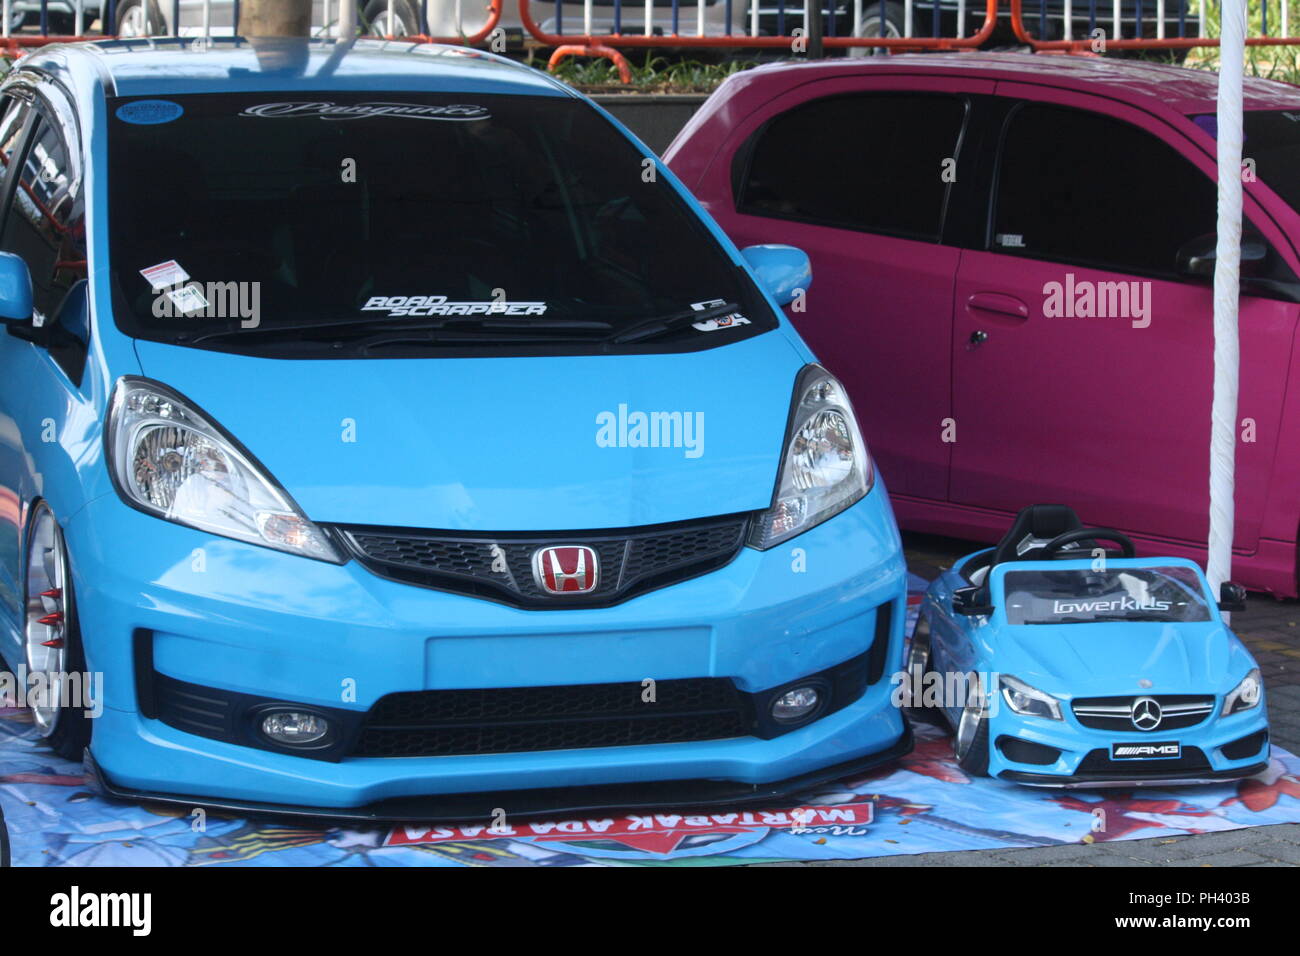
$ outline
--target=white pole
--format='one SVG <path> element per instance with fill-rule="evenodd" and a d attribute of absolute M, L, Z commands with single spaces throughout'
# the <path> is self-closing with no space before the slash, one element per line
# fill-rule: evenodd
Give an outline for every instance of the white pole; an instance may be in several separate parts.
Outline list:
<path fill-rule="evenodd" d="M 697 4 L 697 36 L 702 38 L 705 34 L 705 0 L 700 0 Z"/>
<path fill-rule="evenodd" d="M 202 29 L 204 38 L 209 40 L 211 33 L 211 0 L 204 0 L 202 13 L 203 15 L 203 22 Z"/>
<path fill-rule="evenodd" d="M 1239 340 L 1238 319 L 1242 204 L 1243 74 L 1244 70 L 1245 0 L 1223 0 L 1221 8 L 1221 35 L 1217 114 L 1218 220 L 1214 286 L 1214 373 L 1210 459 L 1210 525 L 1208 545 L 1207 578 L 1216 597 L 1222 582 L 1230 579 L 1234 530 L 1234 482 L 1236 421 L 1238 410 Z"/>
<path fill-rule="evenodd" d="M 3 0 L 3 23 L 2 27 L 3 33 L 3 37 L 8 38 L 10 34 L 11 0 Z"/>
<path fill-rule="evenodd" d="M 914 26 L 914 0 L 905 0 L 904 32 L 904 36 L 909 38 L 913 36 Z M 861 0 L 856 0 L 855 6 L 858 12 L 856 14 L 860 20 L 860 6 Z"/>
<path fill-rule="evenodd" d="M 645 22 L 644 27 L 644 36 L 652 36 L 653 32 L 654 19 L 653 8 L 653 0 L 645 0 L 644 18 Z M 757 6 L 755 3 L 754 23 L 757 24 Z M 757 29 L 755 25 L 754 31 L 754 35 L 757 35 Z"/>
<path fill-rule="evenodd" d="M 750 5 L 751 9 L 750 14 L 750 36 L 759 36 L 759 9 L 757 0 L 753 0 Z M 650 35 L 649 22 L 649 12 L 651 9 L 652 0 L 646 0 L 647 18 L 647 25 L 646 34 Z M 856 0 L 859 4 L 862 0 Z"/>
<path fill-rule="evenodd" d="M 966 9 L 966 0 L 958 0 L 958 10 L 956 28 L 956 37 L 960 39 L 965 37 Z M 1068 8 L 1069 0 L 1066 0 Z M 882 29 L 882 36 L 884 34 Z"/>
<path fill-rule="evenodd" d="M 1063 23 L 1063 38 L 1067 41 L 1072 40 L 1072 5 L 1071 0 L 1064 0 Z"/>
<path fill-rule="evenodd" d="M 1165 39 L 1165 29 L 1166 9 L 1165 0 L 1158 0 L 1157 5 L 1157 39 Z"/>
<path fill-rule="evenodd" d="M 1122 39 L 1121 8 L 1121 0 L 1113 0 L 1112 16 L 1113 22 L 1113 34 L 1111 39 Z"/>
<path fill-rule="evenodd" d="M 1208 37 L 1207 22 L 1207 5 L 1210 0 L 1199 0 L 1198 20 L 1199 22 L 1199 37 Z"/>

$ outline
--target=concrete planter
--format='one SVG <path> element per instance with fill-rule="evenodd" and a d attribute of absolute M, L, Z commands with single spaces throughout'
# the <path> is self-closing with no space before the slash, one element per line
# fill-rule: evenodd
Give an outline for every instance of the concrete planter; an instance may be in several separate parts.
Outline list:
<path fill-rule="evenodd" d="M 662 153 L 703 102 L 708 98 L 708 94 L 592 93 L 592 98 L 629 128 L 657 153 Z"/>

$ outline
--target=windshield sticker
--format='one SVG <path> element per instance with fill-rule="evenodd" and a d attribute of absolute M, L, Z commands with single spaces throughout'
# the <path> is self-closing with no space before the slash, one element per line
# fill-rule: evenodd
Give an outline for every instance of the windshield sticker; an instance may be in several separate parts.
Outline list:
<path fill-rule="evenodd" d="M 340 105 L 332 102 L 273 102 L 246 107 L 239 116 L 276 117 L 314 116 L 327 120 L 349 120 L 385 116 L 423 120 L 458 121 L 471 121 L 489 119 L 491 114 L 486 107 L 470 104 L 433 105 L 378 102 Z"/>
<path fill-rule="evenodd" d="M 196 283 L 176 289 L 169 290 L 165 296 L 171 301 L 179 313 L 185 315 L 206 310 L 209 305 L 208 299 L 204 296 L 200 286 Z"/>
<path fill-rule="evenodd" d="M 1172 606 L 1171 602 L 1151 599 L 1143 600 L 1127 596 L 1110 599 L 1063 601 L 1054 600 L 1053 613 L 1060 615 L 1081 613 L 1094 614 L 1121 611 L 1141 612 L 1146 611 L 1168 611 Z"/>
<path fill-rule="evenodd" d="M 750 320 L 741 314 L 737 312 L 714 318 L 692 324 L 693 329 L 703 332 L 709 332 L 724 328 L 750 324 Z M 724 299 L 714 299 L 696 303 L 691 303 L 691 308 L 696 311 L 701 311 L 726 304 Z"/>
<path fill-rule="evenodd" d="M 158 99 L 136 100 L 119 106 L 115 113 L 118 118 L 126 122 L 138 125 L 156 125 L 172 122 L 184 114 L 184 108 L 176 102 Z"/>
<path fill-rule="evenodd" d="M 140 270 L 140 274 L 149 282 L 154 292 L 157 292 L 177 286 L 189 280 L 191 276 L 174 260 L 170 260 Z"/>
<path fill-rule="evenodd" d="M 362 311 L 386 311 L 389 316 L 411 316 L 496 315 L 515 316 L 544 315 L 547 309 L 546 302 L 512 302 L 503 300 L 481 301 L 449 301 L 447 296 L 372 296 L 363 307 Z"/>

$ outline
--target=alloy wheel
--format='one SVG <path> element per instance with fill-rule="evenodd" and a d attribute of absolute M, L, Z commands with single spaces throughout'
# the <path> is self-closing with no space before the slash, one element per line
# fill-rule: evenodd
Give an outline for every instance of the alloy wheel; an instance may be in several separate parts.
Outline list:
<path fill-rule="evenodd" d="M 60 714 L 59 702 L 67 669 L 69 628 L 67 600 L 68 565 L 61 532 L 50 510 L 42 505 L 33 523 L 27 552 L 26 597 L 24 643 L 29 685 L 35 675 L 41 675 L 43 691 L 33 696 L 29 703 L 37 731 L 43 737 L 49 737 L 57 727 Z"/>

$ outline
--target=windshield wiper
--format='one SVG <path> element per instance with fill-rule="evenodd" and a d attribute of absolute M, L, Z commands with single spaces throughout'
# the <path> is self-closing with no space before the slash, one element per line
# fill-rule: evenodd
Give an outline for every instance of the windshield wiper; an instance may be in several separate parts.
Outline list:
<path fill-rule="evenodd" d="M 410 333 L 428 332 L 432 340 L 434 333 L 451 325 L 475 324 L 485 329 L 505 329 L 513 331 L 583 330 L 604 331 L 613 327 L 608 322 L 593 320 L 563 319 L 513 319 L 487 315 L 445 317 L 431 322 L 387 324 L 373 319 L 349 319 L 340 321 L 223 328 L 195 335 L 177 337 L 177 344 L 196 345 L 205 341 L 237 335 L 262 338 L 279 334 L 321 332 L 314 339 L 330 338 L 330 333 L 339 332 L 339 340 L 360 334 L 364 336 L 361 341 L 363 345 L 398 334 L 411 339 Z"/>
<path fill-rule="evenodd" d="M 639 321 L 608 337 L 607 341 L 616 344 L 622 344 L 640 341 L 657 336 L 687 324 L 692 324 L 717 318 L 740 310 L 736 303 L 728 302 L 701 310 L 691 309 Z"/>

